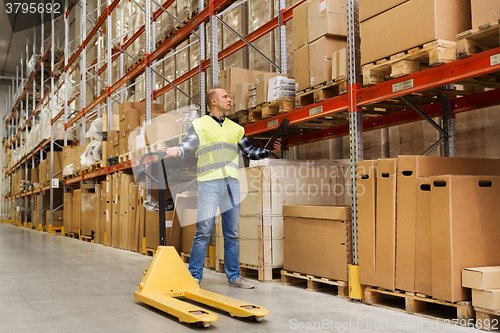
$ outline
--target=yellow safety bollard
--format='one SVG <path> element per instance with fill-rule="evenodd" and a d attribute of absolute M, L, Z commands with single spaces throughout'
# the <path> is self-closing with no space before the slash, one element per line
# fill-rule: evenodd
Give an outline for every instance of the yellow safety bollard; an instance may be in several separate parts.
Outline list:
<path fill-rule="evenodd" d="M 349 265 L 348 269 L 349 277 L 349 295 L 350 299 L 362 300 L 363 298 L 363 288 L 360 284 L 359 279 L 359 266 L 355 265 Z"/>

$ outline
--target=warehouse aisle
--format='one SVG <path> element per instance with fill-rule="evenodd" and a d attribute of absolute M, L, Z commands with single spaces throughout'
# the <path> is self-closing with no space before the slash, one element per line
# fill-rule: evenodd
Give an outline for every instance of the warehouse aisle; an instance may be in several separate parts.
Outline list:
<path fill-rule="evenodd" d="M 72 239 L 0 223 L 0 332 L 116 332 L 125 333 L 184 332 L 205 331 L 180 323 L 174 318 L 138 302 L 133 298 L 133 294 L 151 258 L 147 256 Z M 229 288 L 224 275 L 207 270 L 201 286 L 205 289 L 243 299 L 267 307 L 272 312 L 263 322 L 257 323 L 234 319 L 222 312 L 216 312 L 220 318 L 206 332 L 289 332 L 305 331 L 362 332 L 374 331 L 387 332 L 436 332 L 440 330 L 451 332 L 472 332 L 472 329 L 455 328 L 451 325 L 438 324 L 432 320 L 350 302 L 325 293 L 308 292 L 301 286 L 283 286 L 278 283 L 256 283 L 256 290 L 244 290 Z M 397 325 L 404 327 L 415 329 L 398 329 Z"/>

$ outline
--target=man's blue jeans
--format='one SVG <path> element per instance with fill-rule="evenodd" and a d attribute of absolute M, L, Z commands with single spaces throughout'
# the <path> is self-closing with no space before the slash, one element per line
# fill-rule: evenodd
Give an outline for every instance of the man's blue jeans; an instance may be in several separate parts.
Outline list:
<path fill-rule="evenodd" d="M 227 178 L 201 182 L 199 184 L 197 198 L 197 229 L 191 249 L 189 264 L 189 270 L 194 278 L 201 282 L 203 275 L 203 266 L 207 248 L 214 224 L 217 208 L 220 209 L 222 220 L 222 227 L 224 239 L 224 267 L 228 281 L 231 283 L 240 277 L 239 254 L 239 242 L 238 238 L 240 207 L 240 197 L 239 180 L 232 178 Z"/>

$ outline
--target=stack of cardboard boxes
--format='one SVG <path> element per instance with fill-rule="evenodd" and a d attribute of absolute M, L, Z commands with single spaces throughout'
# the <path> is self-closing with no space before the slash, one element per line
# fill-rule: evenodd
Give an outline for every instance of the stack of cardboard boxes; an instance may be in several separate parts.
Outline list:
<path fill-rule="evenodd" d="M 500 213 L 494 203 L 500 196 L 496 183 L 500 181 L 500 160 L 484 159 L 413 156 L 400 156 L 396 159 L 385 159 L 358 162 L 358 192 L 359 268 L 361 284 L 379 287 L 390 290 L 401 290 L 425 294 L 441 300 L 453 302 L 467 300 L 471 297 L 462 287 L 460 276 L 462 268 L 478 266 L 500 265 L 500 249 L 497 240 L 500 234 L 496 227 Z"/>
<path fill-rule="evenodd" d="M 462 287 L 472 289 L 472 304 L 475 308 L 476 312 L 476 324 L 481 324 L 483 329 L 487 330 L 491 327 L 496 326 L 493 321 L 489 321 L 490 317 L 484 312 L 488 313 L 489 312 L 480 310 L 487 310 L 496 311 L 500 310 L 500 266 L 492 266 L 488 267 L 478 267 L 466 268 L 462 270 Z"/>
<path fill-rule="evenodd" d="M 293 43 L 296 83 L 296 91 L 302 91 L 310 87 L 313 87 L 332 80 L 338 76 L 344 75 L 346 59 L 344 61 L 345 51 L 335 53 L 347 47 L 347 27 L 346 20 L 347 14 L 345 1 L 337 0 L 328 0 L 324 1 L 314 0 L 309 0 L 293 9 L 294 23 Z M 335 65 L 332 72 L 332 59 L 335 59 Z M 334 71 L 335 76 L 332 75 Z"/>

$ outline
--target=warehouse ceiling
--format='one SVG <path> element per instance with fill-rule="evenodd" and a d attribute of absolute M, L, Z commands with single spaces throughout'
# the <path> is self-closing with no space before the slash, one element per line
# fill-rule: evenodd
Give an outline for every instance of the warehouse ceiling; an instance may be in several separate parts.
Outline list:
<path fill-rule="evenodd" d="M 19 66 L 19 73 L 20 71 L 20 64 L 21 54 L 26 54 L 26 42 L 27 38 L 31 41 L 33 38 L 33 29 L 24 30 L 19 32 L 13 33 L 6 11 L 3 0 L 0 3 L 0 77 L 6 76 L 12 77 L 16 77 L 16 66 Z M 0 84 L 11 84 L 10 80 L 0 78 Z M 29 50 L 30 56 L 32 53 L 32 46 L 30 43 Z M 40 47 L 40 40 L 37 41 L 38 47 Z"/>

